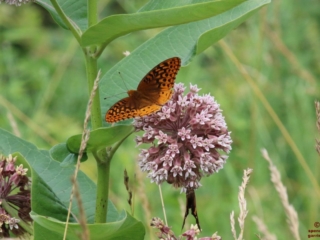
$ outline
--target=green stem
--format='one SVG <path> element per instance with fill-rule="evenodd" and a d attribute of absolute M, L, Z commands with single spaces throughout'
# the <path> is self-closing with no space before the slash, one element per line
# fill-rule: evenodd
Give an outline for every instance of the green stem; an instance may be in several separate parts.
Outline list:
<path fill-rule="evenodd" d="M 2 206 L 10 216 L 16 218 L 14 219 L 18 219 L 21 221 L 18 224 L 27 232 L 31 235 L 35 234 L 33 232 L 33 230 L 29 223 L 24 222 L 26 221 L 21 220 L 17 213 L 17 211 L 10 206 L 7 202 L 6 200 L 2 199 L 1 206 L 2 204 Z"/>
<path fill-rule="evenodd" d="M 100 103 L 100 99 L 99 88 L 98 88 L 94 97 L 92 101 L 91 116 L 91 122 L 92 130 L 102 127 L 101 110 Z M 97 76 L 97 59 L 92 58 L 89 54 L 86 54 L 86 63 L 87 77 L 88 83 L 89 97 L 91 93 L 91 92 L 93 88 L 94 82 Z"/>
<path fill-rule="evenodd" d="M 99 152 L 100 156 L 98 156 L 95 152 L 93 153 L 95 157 L 97 164 L 98 173 L 97 186 L 96 210 L 95 217 L 95 223 L 102 223 L 106 222 L 108 203 L 109 178 L 110 174 L 110 165 L 113 155 L 118 148 L 128 136 L 130 136 L 134 131 L 133 129 L 131 132 L 120 141 L 111 149 L 108 152 L 104 150 L 104 151 Z M 104 162 L 99 160 L 104 159 Z"/>
<path fill-rule="evenodd" d="M 91 26 L 96 24 L 98 21 L 97 3 L 97 0 L 87 0 L 88 10 L 87 15 L 88 13 L 88 26 L 91 27 Z M 93 45 L 94 46 L 90 46 L 89 49 L 90 55 L 94 58 L 98 58 L 96 57 L 95 57 L 97 49 L 97 47 Z"/>
<path fill-rule="evenodd" d="M 104 162 L 96 161 L 97 163 L 97 175 L 98 173 L 97 182 L 97 189 L 96 206 L 95 219 L 95 223 L 105 223 L 107 219 L 108 198 L 109 188 L 110 165 L 110 160 L 112 159 L 108 159 L 108 160 Z M 99 158 L 96 155 L 96 159 Z"/>
<path fill-rule="evenodd" d="M 98 172 L 97 181 L 97 189 L 96 204 L 95 223 L 105 223 L 106 221 L 108 203 L 108 199 L 110 164 L 110 159 L 105 151 L 101 151 L 99 155 L 94 151 L 93 154 L 97 163 L 97 174 Z M 100 105 L 99 88 L 97 91 L 92 101 L 91 116 L 91 120 L 92 130 L 102 127 L 101 110 Z M 93 87 L 94 81 L 97 75 L 97 60 L 87 55 L 86 54 L 87 72 L 89 90 L 90 93 Z"/>
<path fill-rule="evenodd" d="M 60 6 L 57 2 L 56 0 L 50 0 L 53 6 L 57 12 L 69 29 L 75 37 L 79 44 L 81 44 L 81 30 L 75 27 L 77 25 L 73 25 L 72 23 L 65 14 L 61 7 Z"/>
<path fill-rule="evenodd" d="M 111 40 L 106 43 L 101 44 L 97 49 L 97 50 L 94 55 L 95 58 L 101 57 L 100 56 L 104 50 L 107 46 L 113 39 Z"/>
<path fill-rule="evenodd" d="M 90 96 L 94 83 L 95 80 L 97 76 L 97 62 L 96 58 L 93 58 L 94 53 L 96 49 L 96 47 L 94 46 L 90 46 L 89 49 L 87 47 L 86 55 L 86 59 L 87 75 L 89 90 L 89 96 Z M 92 130 L 96 129 L 97 128 L 102 127 L 101 113 L 100 102 L 99 89 L 97 89 L 97 91 L 95 95 L 92 103 L 91 118 L 92 126 Z M 88 19 L 88 25 L 89 27 L 97 23 L 98 19 L 97 6 L 97 0 L 87 0 L 88 12 L 87 11 Z"/>
<path fill-rule="evenodd" d="M 100 151 L 99 153 L 93 152 L 97 165 L 97 191 L 96 202 L 95 223 L 105 223 L 107 219 L 108 197 L 109 189 L 110 167 L 110 159 L 106 151 Z M 94 81 L 97 75 L 97 61 L 95 55 L 97 48 L 96 46 L 91 46 L 87 48 L 86 55 L 87 76 L 88 80 L 89 92 L 89 96 L 94 85 Z M 92 103 L 91 118 L 92 130 L 102 127 L 101 110 L 100 106 L 100 102 L 99 89 L 98 89 Z M 98 22 L 97 5 L 97 0 L 87 0 L 88 12 L 88 26 L 90 27 Z"/>
<path fill-rule="evenodd" d="M 89 27 L 97 23 L 98 21 L 97 3 L 97 0 L 89 0 L 87 1 L 88 11 L 88 25 Z"/>

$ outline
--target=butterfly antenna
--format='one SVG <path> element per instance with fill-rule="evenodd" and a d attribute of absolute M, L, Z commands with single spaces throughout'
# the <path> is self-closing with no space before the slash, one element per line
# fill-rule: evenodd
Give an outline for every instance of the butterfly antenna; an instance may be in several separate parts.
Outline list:
<path fill-rule="evenodd" d="M 120 72 L 118 72 L 124 84 L 127 91 L 129 90 Z M 124 94 L 122 93 L 117 93 L 119 94 L 115 94 L 104 98 L 105 101 L 107 98 L 108 98 L 120 95 L 120 94 Z"/>
<path fill-rule="evenodd" d="M 120 76 L 124 84 L 127 91 L 129 90 L 129 89 L 126 84 L 121 74 L 121 72 L 118 72 L 118 73 Z"/>
<path fill-rule="evenodd" d="M 119 95 L 124 93 L 117 93 L 119 94 L 115 94 L 104 98 L 105 101 L 108 97 L 109 98 L 114 97 Z"/>

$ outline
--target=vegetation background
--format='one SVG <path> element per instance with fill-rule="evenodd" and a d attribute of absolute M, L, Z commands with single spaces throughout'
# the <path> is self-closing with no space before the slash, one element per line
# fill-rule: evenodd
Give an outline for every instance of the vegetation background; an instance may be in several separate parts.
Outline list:
<path fill-rule="evenodd" d="M 198 212 L 203 231 L 200 236 L 209 236 L 216 231 L 225 239 L 232 239 L 229 216 L 233 209 L 238 215 L 239 209 L 237 195 L 243 172 L 247 168 L 253 169 L 246 195 L 249 212 L 245 228 L 244 239 L 257 239 L 258 230 L 251 218 L 256 215 L 263 219 L 270 231 L 280 239 L 291 239 L 291 235 L 286 223 L 286 216 L 278 196 L 271 182 L 267 162 L 261 157 L 260 148 L 266 148 L 282 175 L 282 179 L 287 188 L 290 201 L 298 212 L 301 238 L 306 240 L 309 229 L 314 229 L 314 222 L 320 221 L 319 197 L 309 178 L 311 175 L 302 166 L 297 151 L 302 153 L 303 159 L 311 170 L 313 177 L 319 181 L 320 169 L 319 158 L 314 148 L 317 135 L 315 124 L 316 120 L 313 102 L 319 98 L 320 54 L 320 19 L 319 2 L 315 0 L 303 1 L 275 0 L 229 34 L 222 42 L 214 45 L 198 56 L 187 66 L 180 69 L 176 82 L 199 84 L 202 94 L 211 93 L 220 104 L 233 138 L 233 149 L 225 166 L 218 174 L 202 179 L 202 187 L 196 191 Z M 18 8 L 0 4 L 0 126 L 10 131 L 42 148 L 49 149 L 55 144 L 65 141 L 70 136 L 81 132 L 88 95 L 84 63 L 82 53 L 71 33 L 58 27 L 53 21 L 48 13 L 35 4 L 27 4 Z M 119 149 L 112 162 L 111 190 L 110 197 L 119 210 L 124 208 L 131 212 L 126 200 L 128 195 L 123 184 L 123 172 L 126 168 L 135 190 L 135 216 L 142 221 L 148 229 L 151 217 L 163 217 L 158 188 L 138 169 L 137 162 L 138 150 L 135 146 L 134 134 Z M 160 29 L 136 32 L 120 38 L 111 43 L 100 59 L 99 64 L 104 74 L 118 61 L 124 57 L 123 52 L 133 50 L 142 43 L 158 33 Z M 168 184 L 162 187 L 168 222 L 176 234 L 180 234 L 184 211 L 185 196 Z M 288 137 L 283 134 L 261 101 L 235 63 L 226 52 L 227 45 L 249 73 L 289 133 L 297 149 L 288 143 Z M 126 1 L 122 0 L 114 1 L 100 1 L 101 16 L 119 13 L 136 12 L 147 0 Z M 96 172 L 94 160 L 90 159 L 82 165 L 82 169 L 95 181 Z M 155 239 L 154 230 L 147 230 L 146 239 Z M 187 221 L 187 226 L 195 221 L 190 215 Z"/>

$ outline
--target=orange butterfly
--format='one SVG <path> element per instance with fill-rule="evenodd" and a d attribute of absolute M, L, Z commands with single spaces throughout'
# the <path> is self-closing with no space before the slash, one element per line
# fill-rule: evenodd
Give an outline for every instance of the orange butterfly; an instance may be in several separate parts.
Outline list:
<path fill-rule="evenodd" d="M 119 101 L 112 106 L 106 113 L 105 120 L 110 123 L 116 122 L 127 119 L 136 117 L 140 117 L 148 115 L 157 111 L 161 109 L 164 104 L 171 99 L 172 93 L 172 89 L 174 85 L 175 78 L 179 69 L 181 65 L 181 61 L 179 57 L 175 57 L 166 60 L 162 62 L 156 66 L 142 79 L 137 88 L 137 90 L 130 90 L 126 93 L 128 93 L 129 97 L 124 98 Z"/>

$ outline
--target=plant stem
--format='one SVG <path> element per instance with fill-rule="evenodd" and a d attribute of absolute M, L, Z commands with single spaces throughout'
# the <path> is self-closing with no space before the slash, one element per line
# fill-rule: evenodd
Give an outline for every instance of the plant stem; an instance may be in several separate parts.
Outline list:
<path fill-rule="evenodd" d="M 97 76 L 97 59 L 92 57 L 96 49 L 96 46 L 91 46 L 88 48 L 86 48 L 86 66 L 89 91 L 89 96 L 91 92 L 94 84 L 94 82 Z M 97 89 L 97 91 L 92 103 L 92 110 L 91 114 L 92 130 L 103 126 L 102 125 L 101 115 L 100 100 L 99 89 Z M 88 27 L 90 27 L 95 24 L 96 24 L 98 20 L 97 5 L 97 0 L 87 0 L 87 4 L 88 8 L 87 12 L 88 18 Z"/>
<path fill-rule="evenodd" d="M 108 198 L 109 186 L 110 166 L 110 159 L 107 160 L 109 161 L 101 162 L 97 161 L 97 171 L 98 175 L 97 180 L 97 189 L 96 206 L 95 219 L 95 223 L 105 223 L 107 219 Z"/>
<path fill-rule="evenodd" d="M 92 130 L 102 127 L 101 111 L 100 104 L 100 99 L 99 88 L 98 88 L 92 102 L 91 115 L 91 124 Z M 86 56 L 86 67 L 88 84 L 89 96 L 91 92 L 94 84 L 94 80 L 96 79 L 97 75 L 97 60 L 93 58 L 88 54 Z"/>
<path fill-rule="evenodd" d="M 93 152 L 97 165 L 97 191 L 96 202 L 95 223 L 105 223 L 107 219 L 108 197 L 109 188 L 110 166 L 110 161 L 111 159 L 108 155 L 106 151 L 101 151 L 99 152 Z M 98 58 L 94 57 L 97 47 L 95 46 L 91 46 L 86 49 L 86 59 L 87 75 L 89 90 L 89 95 L 93 87 L 94 81 L 97 75 L 97 59 Z M 98 89 L 92 103 L 91 118 L 92 130 L 102 127 L 99 89 Z M 98 22 L 97 5 L 97 0 L 87 0 L 88 12 L 88 26 L 90 27 Z"/>
<path fill-rule="evenodd" d="M 97 1 L 98 0 L 87 0 L 88 10 L 87 9 L 88 21 L 88 27 L 90 27 L 98 22 L 97 2 Z M 97 46 L 96 46 L 92 45 L 94 46 L 89 46 L 88 50 L 89 50 L 90 55 L 94 58 L 98 58 L 96 56 Z"/>
<path fill-rule="evenodd" d="M 97 23 L 98 21 L 97 3 L 97 0 L 89 0 L 87 1 L 88 9 L 88 25 L 89 27 Z"/>
<path fill-rule="evenodd" d="M 66 16 L 64 12 L 60 6 L 57 2 L 56 0 L 50 0 L 50 1 L 57 12 L 67 26 L 74 36 L 79 44 L 81 43 L 81 31 L 79 28 L 75 28 L 78 26 L 72 24 L 71 21 L 70 22 L 67 16 Z"/>

